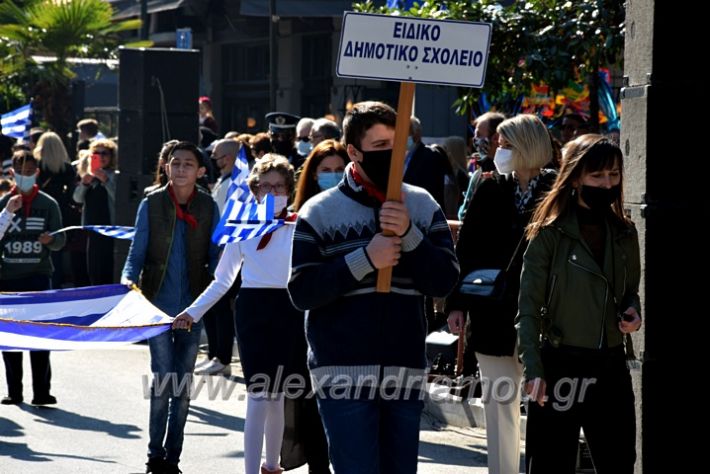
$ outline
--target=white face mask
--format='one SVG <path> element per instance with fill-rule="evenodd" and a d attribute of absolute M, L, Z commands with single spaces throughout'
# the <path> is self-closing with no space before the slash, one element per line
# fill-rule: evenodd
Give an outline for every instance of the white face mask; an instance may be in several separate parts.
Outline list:
<path fill-rule="evenodd" d="M 513 155 L 511 149 L 505 149 L 499 147 L 496 151 L 494 158 L 494 163 L 498 173 L 503 174 L 508 174 L 514 172 L 513 165 Z"/>
<path fill-rule="evenodd" d="M 278 196 L 274 196 L 274 214 L 277 215 L 281 213 L 286 207 L 288 202 L 288 196 L 282 195 L 276 195 Z"/>

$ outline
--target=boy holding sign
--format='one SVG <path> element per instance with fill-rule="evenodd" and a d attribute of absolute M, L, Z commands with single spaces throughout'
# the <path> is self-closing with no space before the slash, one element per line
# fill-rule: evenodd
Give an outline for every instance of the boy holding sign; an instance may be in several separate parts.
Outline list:
<path fill-rule="evenodd" d="M 337 473 L 390 472 L 416 472 L 419 424 L 426 378 L 424 296 L 443 297 L 455 286 L 459 271 L 447 222 L 439 206 L 424 189 L 403 184 L 404 203 L 385 200 L 395 133 L 396 112 L 385 103 L 365 102 L 355 105 L 343 121 L 344 141 L 351 161 L 339 186 L 323 192 L 308 201 L 301 210 L 295 231 L 289 291 L 295 306 L 307 311 L 306 331 L 309 344 L 309 366 L 330 447 L 331 461 Z M 394 266 L 390 293 L 376 293 L 376 270 Z M 387 238 L 382 231 L 391 231 L 394 235 Z"/>

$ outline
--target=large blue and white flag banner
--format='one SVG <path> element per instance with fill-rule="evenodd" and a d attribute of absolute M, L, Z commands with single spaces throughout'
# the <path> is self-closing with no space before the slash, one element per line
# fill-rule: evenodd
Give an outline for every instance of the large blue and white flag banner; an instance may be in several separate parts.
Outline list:
<path fill-rule="evenodd" d="M 2 115 L 0 119 L 2 130 L 2 134 L 8 136 L 15 138 L 25 138 L 29 137 L 29 132 L 31 128 L 31 115 L 32 113 L 31 104 L 29 104 Z"/>
<path fill-rule="evenodd" d="M 99 286 L 36 292 L 0 293 L 0 350 L 65 350 L 110 348 L 150 338 L 170 329 L 173 319 L 151 304 L 138 290 L 122 285 L 105 285 Z"/>
<path fill-rule="evenodd" d="M 89 225 L 85 226 L 72 226 L 64 227 L 49 234 L 53 235 L 71 230 L 89 230 L 98 233 L 102 235 L 119 239 L 132 240 L 135 235 L 135 228 L 128 226 L 102 226 L 96 225 L 94 226 Z"/>

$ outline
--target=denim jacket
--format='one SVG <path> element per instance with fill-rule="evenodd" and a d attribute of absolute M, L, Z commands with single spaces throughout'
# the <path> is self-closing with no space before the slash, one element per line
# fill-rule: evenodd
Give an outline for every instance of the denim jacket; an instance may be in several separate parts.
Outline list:
<path fill-rule="evenodd" d="M 187 226 L 184 221 L 177 220 L 171 249 L 168 261 L 168 266 L 163 283 L 160 289 L 151 302 L 160 309 L 170 316 L 176 316 L 191 304 L 193 299 L 188 278 L 186 252 L 186 238 Z M 148 204 L 147 199 L 143 199 L 138 209 L 135 227 L 136 231 L 122 274 L 122 279 L 138 282 L 145 260 L 149 242 Z M 211 242 L 209 254 L 209 272 L 213 273 L 219 257 L 219 248 Z M 219 220 L 219 212 L 215 202 L 215 206 L 211 228 L 213 232 Z"/>

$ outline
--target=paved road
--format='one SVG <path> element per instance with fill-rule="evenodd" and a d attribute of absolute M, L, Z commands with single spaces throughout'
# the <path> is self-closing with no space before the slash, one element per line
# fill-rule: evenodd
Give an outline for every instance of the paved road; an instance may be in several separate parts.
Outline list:
<path fill-rule="evenodd" d="M 52 353 L 53 383 L 52 392 L 60 401 L 56 408 L 40 408 L 25 404 L 18 406 L 0 406 L 0 474 L 67 473 L 143 473 L 146 453 L 149 401 L 143 395 L 149 372 L 149 353 L 146 345 L 133 345 L 117 350 Z M 216 398 L 208 396 L 207 383 L 217 381 L 219 377 L 205 377 L 205 385 L 192 403 L 187 425 L 181 469 L 187 474 L 200 472 L 227 473 L 243 473 L 243 430 L 246 404 L 243 399 L 245 393 L 236 362 L 233 366 L 234 376 L 220 379 L 226 383 L 223 388 L 233 390 L 231 394 L 223 390 Z M 419 473 L 442 473 L 481 474 L 486 472 L 485 432 L 481 429 L 440 427 L 432 418 L 422 420 Z M 25 400 L 32 399 L 29 359 L 25 354 Z M 0 393 L 5 394 L 5 378 L 0 376 Z M 290 472 L 305 474 L 308 470 L 303 467 Z"/>

